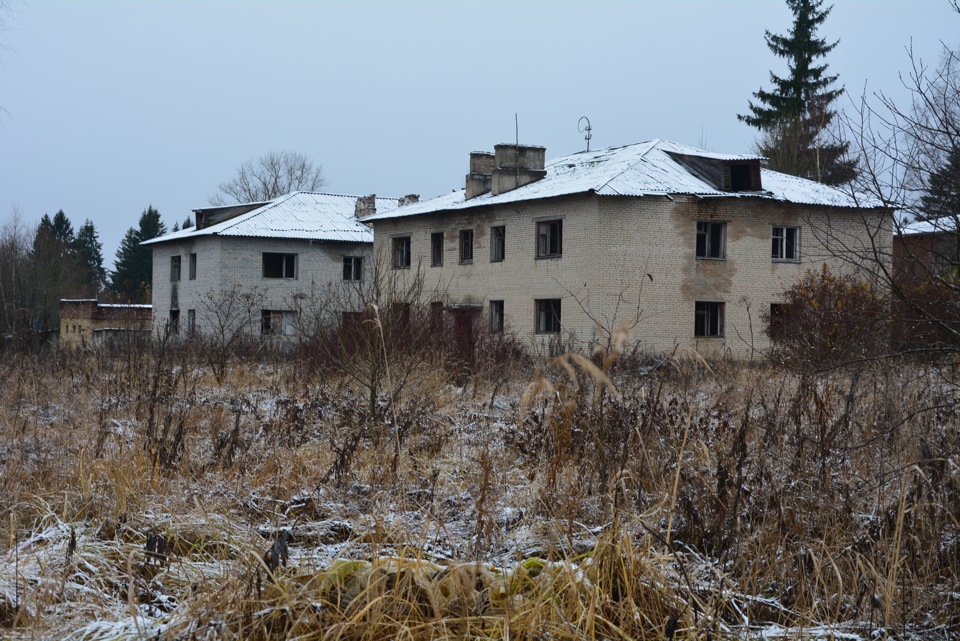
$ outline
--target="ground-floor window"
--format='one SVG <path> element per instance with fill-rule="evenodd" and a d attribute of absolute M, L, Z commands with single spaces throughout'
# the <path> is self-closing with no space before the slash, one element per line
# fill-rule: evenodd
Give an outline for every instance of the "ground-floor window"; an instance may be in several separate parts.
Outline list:
<path fill-rule="evenodd" d="M 291 336 L 296 334 L 297 330 L 297 323 L 296 312 L 284 310 L 262 310 L 261 317 L 261 335 L 280 335 Z"/>
<path fill-rule="evenodd" d="M 504 300 L 492 300 L 490 303 L 490 309 L 491 331 L 495 333 L 503 332 L 504 328 Z"/>
<path fill-rule="evenodd" d="M 561 299 L 543 299 L 535 301 L 536 307 L 536 333 L 543 334 L 559 333 L 561 330 Z"/>
<path fill-rule="evenodd" d="M 695 337 L 719 337 L 723 336 L 724 324 L 724 302 L 698 301 L 695 304 Z"/>
<path fill-rule="evenodd" d="M 169 318 L 168 329 L 171 334 L 179 334 L 180 328 L 180 309 L 171 309 L 169 314 Z"/>

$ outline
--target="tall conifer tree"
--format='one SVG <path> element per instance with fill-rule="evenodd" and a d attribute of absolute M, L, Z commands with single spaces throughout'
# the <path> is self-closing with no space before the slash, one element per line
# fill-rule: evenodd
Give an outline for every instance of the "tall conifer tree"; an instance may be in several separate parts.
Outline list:
<path fill-rule="evenodd" d="M 847 183 L 856 176 L 856 162 L 847 158 L 848 143 L 839 143 L 826 140 L 835 113 L 830 106 L 844 90 L 831 88 L 839 76 L 827 74 L 828 65 L 816 63 L 835 48 L 840 41 L 830 42 L 817 36 L 817 31 L 829 15 L 832 7 L 822 8 L 822 0 L 785 0 L 795 18 L 789 34 L 781 35 L 765 31 L 766 46 L 777 56 L 787 60 L 789 73 L 785 78 L 771 72 L 770 79 L 773 86 L 771 90 L 760 89 L 753 94 L 755 100 L 749 101 L 750 114 L 738 115 L 738 119 L 759 130 L 764 134 L 758 150 L 769 159 L 771 169 L 834 185 Z"/>
<path fill-rule="evenodd" d="M 95 296 L 102 289 L 106 279 L 106 272 L 103 266 L 102 244 L 99 240 L 98 233 L 92 221 L 87 218 L 77 233 L 73 245 L 73 249 L 79 261 L 85 272 L 85 279 L 91 291 L 90 295 Z"/>
<path fill-rule="evenodd" d="M 161 236 L 166 233 L 166 227 L 161 221 L 159 212 L 151 206 L 140 215 L 138 229 L 130 227 L 121 242 L 116 255 L 115 268 L 111 275 L 111 288 L 121 299 L 135 303 L 149 303 L 152 277 L 152 249 L 139 243 Z"/>

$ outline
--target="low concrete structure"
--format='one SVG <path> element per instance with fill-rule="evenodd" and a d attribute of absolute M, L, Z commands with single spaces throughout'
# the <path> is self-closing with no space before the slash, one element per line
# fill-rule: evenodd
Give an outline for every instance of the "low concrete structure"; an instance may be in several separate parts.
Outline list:
<path fill-rule="evenodd" d="M 62 347 L 70 348 L 99 346 L 134 335 L 140 337 L 149 335 L 152 328 L 152 305 L 116 304 L 103 304 L 94 299 L 62 299 L 59 304 L 60 314 L 59 342 Z"/>

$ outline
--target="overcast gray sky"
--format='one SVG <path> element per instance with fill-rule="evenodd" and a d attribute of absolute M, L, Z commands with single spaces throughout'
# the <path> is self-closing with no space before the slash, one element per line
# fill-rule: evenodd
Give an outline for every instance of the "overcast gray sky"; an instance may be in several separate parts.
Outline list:
<path fill-rule="evenodd" d="M 514 140 L 514 113 L 518 114 L 520 142 L 546 146 L 548 158 L 584 149 L 577 119 L 588 115 L 594 127 L 593 149 L 661 138 L 723 152 L 750 152 L 757 134 L 736 120 L 755 89 L 769 86 L 768 71 L 785 72 L 785 62 L 774 58 L 764 44 L 763 30 L 787 33 L 792 17 L 782 0 L 566 1 L 402 2 L 13 0 L 0 69 L 0 193 L 0 223 L 17 207 L 29 224 L 62 208 L 77 226 L 90 217 L 99 230 L 107 263 L 112 263 L 119 240 L 149 204 L 156 206 L 169 226 L 206 204 L 219 182 L 230 178 L 238 164 L 271 150 L 299 150 L 323 165 L 329 192 L 391 196 L 418 193 L 426 199 L 462 186 L 470 152 Z M 906 48 L 912 41 L 916 54 L 935 65 L 942 40 L 956 46 L 960 40 L 960 19 L 945 0 L 838 0 L 821 34 L 842 41 L 826 60 L 849 92 L 859 95 L 864 86 L 903 97 L 897 74 L 907 68 Z"/>

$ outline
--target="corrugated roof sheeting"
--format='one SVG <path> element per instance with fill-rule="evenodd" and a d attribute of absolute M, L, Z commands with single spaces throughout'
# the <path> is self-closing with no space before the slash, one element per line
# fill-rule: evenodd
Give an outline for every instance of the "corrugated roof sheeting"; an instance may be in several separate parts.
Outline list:
<path fill-rule="evenodd" d="M 488 205 L 501 204 L 591 192 L 604 196 L 692 195 L 702 197 L 756 197 L 800 204 L 846 207 L 879 207 L 880 203 L 865 197 L 856 198 L 841 190 L 807 180 L 762 169 L 763 192 L 732 192 L 722 191 L 695 176 L 668 154 L 673 153 L 727 161 L 758 160 L 760 156 L 706 152 L 673 142 L 658 139 L 626 146 L 572 154 L 554 159 L 546 164 L 547 175 L 543 179 L 497 196 L 488 193 L 466 201 L 462 190 L 388 212 L 384 211 L 363 219 L 369 221 L 451 210 L 459 210 Z"/>
<path fill-rule="evenodd" d="M 239 237 L 279 238 L 373 243 L 373 232 L 354 216 L 357 196 L 303 192 L 295 192 L 276 199 L 261 207 L 237 217 L 200 230 L 191 228 L 163 236 L 143 243 L 148 244 L 212 235 Z M 399 207 L 399 198 L 376 198 L 377 213 L 390 212 Z"/>

